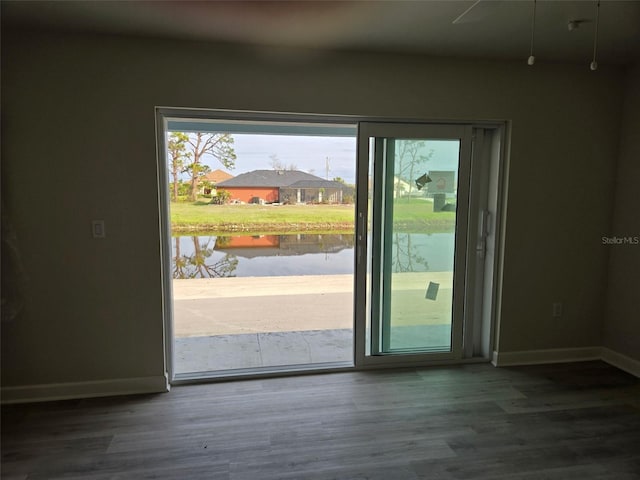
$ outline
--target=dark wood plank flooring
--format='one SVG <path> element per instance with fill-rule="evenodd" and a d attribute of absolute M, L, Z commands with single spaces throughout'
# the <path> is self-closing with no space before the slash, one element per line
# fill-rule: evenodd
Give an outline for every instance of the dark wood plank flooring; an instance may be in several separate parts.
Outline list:
<path fill-rule="evenodd" d="M 167 394 L 77 400 L 2 407 L 2 479 L 47 479 L 223 479 L 235 480 L 308 479 L 401 480 L 424 479 L 598 479 L 617 480 L 640 479 L 640 380 L 600 361 L 569 364 L 506 368 L 478 365 L 341 373 L 175 387 Z"/>

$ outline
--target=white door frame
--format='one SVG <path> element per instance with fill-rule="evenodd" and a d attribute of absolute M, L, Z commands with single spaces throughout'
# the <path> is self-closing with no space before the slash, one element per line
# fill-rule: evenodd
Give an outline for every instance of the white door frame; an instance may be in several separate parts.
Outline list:
<path fill-rule="evenodd" d="M 165 370 L 170 383 L 174 383 L 173 360 L 173 312 L 171 266 L 171 237 L 165 133 L 169 117 L 191 118 L 200 120 L 215 119 L 235 121 L 292 122 L 358 124 L 358 155 L 356 170 L 357 191 L 355 229 L 356 241 L 354 287 L 354 369 L 380 368 L 386 366 L 416 366 L 430 364 L 488 361 L 493 348 L 495 330 L 499 313 L 498 303 L 501 289 L 502 250 L 504 222 L 501 215 L 506 196 L 506 173 L 505 122 L 454 122 L 422 121 L 414 119 L 383 118 L 341 115 L 325 115 L 270 112 L 220 110 L 156 107 L 157 169 L 162 290 L 163 336 L 165 352 Z M 486 241 L 491 243 L 491 268 L 484 270 L 485 290 L 482 294 L 483 304 L 479 307 L 484 317 L 480 330 L 485 341 L 480 358 L 475 350 L 457 349 L 454 355 L 439 357 L 435 354 L 367 356 L 365 351 L 366 337 L 368 277 L 367 256 L 368 188 L 361 187 L 367 185 L 369 175 L 368 144 L 363 138 L 376 135 L 391 137 L 393 131 L 413 132 L 416 136 L 424 133 L 426 127 L 432 132 L 449 133 L 463 129 L 466 136 L 476 128 L 494 132 L 492 146 L 481 151 L 491 151 L 490 195 L 493 200 L 489 207 L 492 228 Z M 476 220 L 471 219 L 456 233 L 469 242 L 478 224 Z M 239 378 L 264 377 L 305 372 L 295 369 L 293 372 L 240 373 Z M 463 152 L 473 151 L 474 165 L 481 149 L 465 143 Z M 470 189 L 465 203 L 474 209 L 474 189 Z M 454 300 L 457 311 L 464 305 L 464 298 Z M 462 331 L 455 331 L 456 338 L 463 335 Z M 228 374 L 220 379 L 231 378 Z"/>

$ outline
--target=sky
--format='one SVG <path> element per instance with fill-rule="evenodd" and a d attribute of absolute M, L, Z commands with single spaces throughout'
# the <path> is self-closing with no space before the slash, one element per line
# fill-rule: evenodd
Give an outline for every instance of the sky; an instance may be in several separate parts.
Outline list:
<path fill-rule="evenodd" d="M 313 174 L 324 179 L 341 178 L 350 184 L 355 184 L 357 137 L 338 137 L 316 136 L 232 133 L 236 156 L 235 169 L 227 169 L 210 155 L 204 157 L 203 162 L 213 170 L 220 169 L 226 171 L 235 176 L 250 171 L 262 169 L 271 170 L 273 155 L 282 164 L 288 168 L 293 165 L 299 170 Z M 431 159 L 421 169 L 420 175 L 428 170 L 456 170 L 458 159 L 458 141 L 427 141 L 422 152 L 425 156 L 431 154 Z"/>
<path fill-rule="evenodd" d="M 348 183 L 355 183 L 356 147 L 356 137 L 332 137 L 277 135 L 233 134 L 235 151 L 237 156 L 235 169 L 229 172 L 233 175 L 259 169 L 272 170 L 272 155 L 276 156 L 278 161 L 287 167 L 295 165 L 297 170 L 308 172 L 325 179 L 327 178 L 327 162 L 329 167 L 328 178 L 340 177 Z M 211 164 L 212 169 L 220 168 L 220 164 Z"/>

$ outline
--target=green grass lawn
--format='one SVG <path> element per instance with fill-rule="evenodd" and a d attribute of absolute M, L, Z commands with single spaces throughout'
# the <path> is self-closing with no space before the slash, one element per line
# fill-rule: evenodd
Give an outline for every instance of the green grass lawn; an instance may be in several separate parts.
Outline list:
<path fill-rule="evenodd" d="M 230 232 L 237 231 L 263 233 L 301 232 L 310 230 L 327 232 L 334 231 L 347 232 L 353 230 L 355 215 L 355 207 L 350 205 L 213 205 L 199 201 L 194 203 L 188 202 L 172 202 L 170 207 L 172 230 L 176 232 Z M 432 212 L 432 202 L 421 199 L 414 199 L 410 201 L 400 200 L 395 203 L 394 214 L 394 229 L 408 232 L 412 231 L 419 232 L 452 231 L 455 217 L 455 212 Z"/>
<path fill-rule="evenodd" d="M 433 212 L 433 203 L 431 199 L 425 199 L 416 198 L 412 199 L 398 199 L 394 200 L 394 208 L 393 215 L 394 229 L 400 231 L 419 233 L 424 231 L 426 234 L 425 227 L 431 233 L 438 231 L 452 231 L 455 224 L 455 212 Z"/>

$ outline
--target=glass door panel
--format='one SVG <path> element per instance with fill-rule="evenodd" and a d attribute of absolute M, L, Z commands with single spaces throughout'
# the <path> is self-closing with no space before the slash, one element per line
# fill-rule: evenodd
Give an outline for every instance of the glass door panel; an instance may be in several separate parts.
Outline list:
<path fill-rule="evenodd" d="M 160 116 L 161 177 L 164 181 L 163 204 L 166 257 L 165 262 L 167 324 L 171 380 L 175 381 L 351 367 L 354 363 L 353 342 L 354 252 L 356 125 L 340 117 L 306 120 L 284 114 L 248 114 L 228 112 L 188 112 L 177 109 Z"/>
<path fill-rule="evenodd" d="M 456 212 L 456 199 L 460 145 L 459 140 L 397 139 L 387 139 L 384 203 L 384 234 L 382 256 L 383 283 L 382 288 L 384 300 L 380 344 L 382 353 L 413 351 L 451 352 L 451 338 Z"/>
<path fill-rule="evenodd" d="M 470 144 L 470 129 L 460 126 L 403 125 L 396 124 L 372 124 L 360 128 L 367 138 L 361 138 L 361 146 L 368 145 L 369 160 L 368 245 L 369 252 L 368 329 L 366 354 L 371 357 L 395 355 L 405 359 L 409 356 L 456 357 L 461 356 L 468 199 Z"/>

